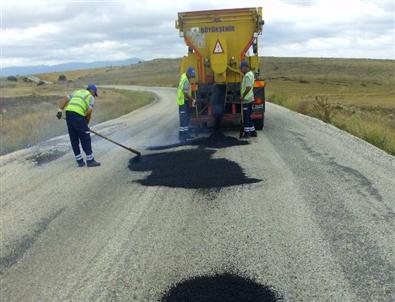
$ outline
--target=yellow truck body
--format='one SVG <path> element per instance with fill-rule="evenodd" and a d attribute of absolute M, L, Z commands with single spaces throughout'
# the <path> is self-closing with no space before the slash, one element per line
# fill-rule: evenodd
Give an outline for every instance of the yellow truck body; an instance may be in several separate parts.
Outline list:
<path fill-rule="evenodd" d="M 185 72 L 188 67 L 194 67 L 196 71 L 196 77 L 193 84 L 198 103 L 198 108 L 191 108 L 190 112 L 192 116 L 191 123 L 200 125 L 204 122 L 210 123 L 214 120 L 240 122 L 240 84 L 242 77 L 239 67 L 241 61 L 247 61 L 255 73 L 256 83 L 254 90 L 256 99 L 252 117 L 258 129 L 263 128 L 264 110 L 264 82 L 260 77 L 260 65 L 258 53 L 258 37 L 261 33 L 263 24 L 262 13 L 262 8 L 249 8 L 180 12 L 176 21 L 176 26 L 187 47 L 187 55 L 181 60 L 180 73 Z"/>

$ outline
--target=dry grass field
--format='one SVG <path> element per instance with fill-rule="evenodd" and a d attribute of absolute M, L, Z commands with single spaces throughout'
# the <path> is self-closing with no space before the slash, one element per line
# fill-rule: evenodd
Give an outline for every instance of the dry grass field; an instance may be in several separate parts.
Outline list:
<path fill-rule="evenodd" d="M 100 84 L 114 84 L 155 86 L 168 86 L 175 87 L 178 83 L 179 59 L 156 59 L 154 60 L 127 66 L 113 67 L 85 70 L 80 70 L 69 72 L 47 74 L 39 75 L 40 78 L 50 81 L 56 81 L 60 74 L 65 74 L 68 79 L 78 81 L 99 83 Z"/>
<path fill-rule="evenodd" d="M 1 137 L 0 154 L 3 154 L 27 147 L 55 136 L 67 133 L 65 121 L 60 121 L 55 117 L 59 100 L 65 95 L 82 86 L 74 83 L 46 85 L 38 86 L 33 83 L 24 83 L 21 81 L 9 83 L 2 80 L 1 82 L 2 92 L 0 100 L 1 114 L 1 128 L 0 133 Z M 91 124 L 95 124 L 107 120 L 115 118 L 134 110 L 152 101 L 154 97 L 152 94 L 144 92 L 124 91 L 105 89 L 99 89 L 100 94 L 95 103 L 95 108 Z"/>
<path fill-rule="evenodd" d="M 263 65 L 266 77 L 268 100 L 304 114 L 319 118 L 353 134 L 375 145 L 391 154 L 395 155 L 395 61 L 387 60 L 320 59 L 292 58 L 263 58 Z"/>
<path fill-rule="evenodd" d="M 266 92 L 267 100 L 281 105 L 304 114 L 319 118 L 359 137 L 373 144 L 391 154 L 395 155 L 395 60 L 340 59 L 316 58 L 285 58 L 263 57 L 261 67 L 267 86 Z M 2 85 L 2 94 L 6 96 L 10 95 L 22 97 L 28 95 L 35 96 L 37 100 L 44 100 L 41 96 L 58 96 L 76 85 L 75 83 L 119 84 L 175 87 L 177 83 L 180 59 L 156 59 L 135 65 L 63 72 L 71 83 L 60 85 L 55 85 L 58 89 L 48 86 L 40 86 L 39 92 L 23 83 Z M 57 82 L 60 73 L 38 75 L 41 79 Z M 11 122 L 3 118 L 3 126 Z M 31 115 L 34 110 L 32 104 L 29 111 Z"/>

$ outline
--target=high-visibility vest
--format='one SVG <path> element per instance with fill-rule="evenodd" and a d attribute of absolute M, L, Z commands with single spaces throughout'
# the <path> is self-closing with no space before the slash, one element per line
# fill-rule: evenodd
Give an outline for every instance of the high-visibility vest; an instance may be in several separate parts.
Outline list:
<path fill-rule="evenodd" d="M 78 90 L 74 92 L 73 91 L 72 97 L 69 101 L 67 106 L 64 110 L 69 111 L 75 112 L 83 116 L 87 116 L 86 115 L 90 102 L 91 93 L 87 90 L 83 89 L 84 90 Z"/>
<path fill-rule="evenodd" d="M 184 89 L 184 85 L 188 80 L 186 73 L 183 73 L 180 78 L 180 79 L 177 91 L 177 104 L 180 106 L 184 105 L 185 101 Z M 191 95 L 191 85 L 189 85 L 189 95 Z"/>
<path fill-rule="evenodd" d="M 253 88 L 255 79 L 254 78 L 254 74 L 251 70 L 244 75 L 241 85 L 241 96 L 243 95 L 245 91 L 247 86 L 246 85 L 247 79 L 250 79 L 251 87 L 251 89 L 244 98 L 244 103 L 249 103 L 253 101 L 254 101 L 254 99 Z"/>

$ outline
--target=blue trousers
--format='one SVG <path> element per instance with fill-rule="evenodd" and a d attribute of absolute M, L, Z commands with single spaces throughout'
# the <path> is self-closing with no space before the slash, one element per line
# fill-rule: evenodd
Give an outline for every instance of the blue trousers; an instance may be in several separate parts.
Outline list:
<path fill-rule="evenodd" d="M 251 116 L 252 112 L 252 102 L 248 103 L 243 103 L 243 111 L 244 131 L 247 132 L 251 132 L 255 131 L 255 128 L 252 122 Z"/>
<path fill-rule="evenodd" d="M 184 105 L 179 105 L 179 116 L 180 122 L 179 133 L 182 134 L 187 134 L 189 131 L 189 116 L 187 104 L 187 101 L 185 101 Z"/>
<path fill-rule="evenodd" d="M 78 160 L 82 159 L 79 145 L 81 142 L 82 148 L 87 156 L 87 160 L 93 159 L 91 143 L 91 139 L 89 129 L 87 123 L 86 117 L 74 112 L 70 111 L 66 111 L 66 119 L 70 140 L 75 157 Z"/>

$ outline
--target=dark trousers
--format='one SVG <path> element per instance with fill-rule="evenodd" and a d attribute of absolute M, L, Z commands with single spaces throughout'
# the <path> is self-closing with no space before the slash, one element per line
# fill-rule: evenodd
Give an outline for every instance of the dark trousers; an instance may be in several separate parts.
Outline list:
<path fill-rule="evenodd" d="M 251 132 L 255 131 L 255 128 L 252 122 L 251 116 L 252 112 L 252 102 L 248 103 L 243 103 L 243 111 L 244 131 L 247 132 Z"/>
<path fill-rule="evenodd" d="M 184 105 L 179 106 L 179 116 L 180 122 L 179 133 L 182 134 L 187 134 L 189 131 L 189 116 L 187 104 L 187 101 L 185 101 Z"/>
<path fill-rule="evenodd" d="M 82 159 L 79 144 L 81 142 L 82 147 L 86 155 L 88 160 L 93 159 L 92 154 L 91 139 L 89 129 L 87 124 L 86 117 L 74 112 L 70 111 L 66 111 L 66 119 L 70 140 L 74 154 L 77 160 Z"/>

